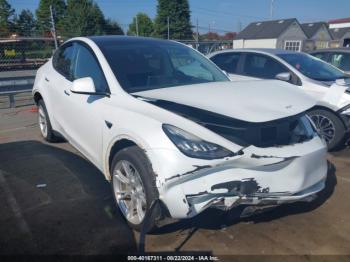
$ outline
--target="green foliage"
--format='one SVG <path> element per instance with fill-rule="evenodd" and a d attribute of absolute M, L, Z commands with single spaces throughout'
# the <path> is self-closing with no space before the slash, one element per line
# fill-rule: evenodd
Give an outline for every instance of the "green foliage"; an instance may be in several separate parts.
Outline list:
<path fill-rule="evenodd" d="M 167 19 L 169 16 L 170 39 L 192 39 L 192 32 L 190 20 L 190 10 L 188 0 L 158 0 L 157 15 L 155 21 L 155 35 L 163 38 L 167 38 L 167 31 L 168 33 L 167 24 Z"/>
<path fill-rule="evenodd" d="M 64 35 L 68 37 L 80 36 L 95 35 L 101 35 L 112 32 L 116 34 L 121 34 L 122 30 L 117 23 L 110 20 L 105 20 L 104 16 L 102 12 L 96 3 L 91 0 L 67 0 L 67 11 L 65 19 L 64 28 L 65 30 Z"/>
<path fill-rule="evenodd" d="M 34 28 L 35 30 L 36 22 L 33 14 L 30 10 L 26 9 L 27 10 L 22 10 L 22 11 L 18 17 L 16 17 L 15 22 L 15 28 L 17 33 L 22 36 L 31 36 L 33 33 Z"/>
<path fill-rule="evenodd" d="M 40 0 L 38 8 L 36 11 L 37 23 L 38 30 L 43 33 L 47 33 L 51 31 L 50 5 L 52 5 L 54 13 L 54 18 L 56 26 L 57 29 L 61 28 L 64 20 L 66 9 L 66 5 L 64 0 Z"/>
<path fill-rule="evenodd" d="M 13 25 L 14 12 L 16 12 L 14 10 L 9 3 L 5 0 L 0 0 L 0 36 L 7 36 L 11 30 Z"/>
<path fill-rule="evenodd" d="M 105 21 L 104 28 L 104 33 L 108 35 L 124 35 L 124 33 L 122 29 L 117 22 L 110 19 L 106 19 Z"/>
<path fill-rule="evenodd" d="M 137 35 L 136 24 L 136 20 L 138 23 L 138 32 L 139 36 L 143 36 L 148 37 L 152 35 L 154 30 L 154 26 L 152 21 L 148 15 L 144 13 L 138 13 L 133 19 L 132 23 L 129 26 L 129 28 L 127 34 L 130 35 Z"/>

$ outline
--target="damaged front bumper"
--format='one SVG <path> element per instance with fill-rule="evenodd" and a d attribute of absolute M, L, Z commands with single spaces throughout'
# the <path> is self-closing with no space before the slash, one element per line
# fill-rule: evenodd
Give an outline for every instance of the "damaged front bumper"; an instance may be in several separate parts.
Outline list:
<path fill-rule="evenodd" d="M 289 146 L 270 148 L 259 148 L 252 146 L 243 149 L 244 155 L 212 161 L 188 158 L 175 151 L 153 152 L 147 151 L 151 159 L 157 154 L 158 159 L 152 162 L 157 172 L 157 184 L 160 198 L 166 206 L 171 217 L 180 219 L 192 217 L 211 207 L 227 210 L 240 205 L 277 205 L 299 201 L 310 201 L 314 198 L 316 193 L 324 188 L 328 169 L 326 157 L 327 150 L 319 138 L 316 137 L 306 142 Z M 162 163 L 166 162 L 170 165 L 157 165 L 157 161 Z M 164 176 L 164 172 L 174 174 Z M 157 166 L 162 167 L 162 170 L 157 170 Z"/>

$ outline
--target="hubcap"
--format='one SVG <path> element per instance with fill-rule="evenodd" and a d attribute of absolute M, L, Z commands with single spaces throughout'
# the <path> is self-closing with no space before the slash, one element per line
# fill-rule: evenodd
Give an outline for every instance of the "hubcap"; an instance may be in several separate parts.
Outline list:
<path fill-rule="evenodd" d="M 315 125 L 318 130 L 318 131 L 321 136 L 327 143 L 328 145 L 334 139 L 335 133 L 335 127 L 333 122 L 328 118 L 322 115 L 312 115 L 311 118 Z"/>
<path fill-rule="evenodd" d="M 140 176 L 137 170 L 130 162 L 125 160 L 120 160 L 113 171 L 113 187 L 116 200 L 119 207 L 123 214 L 130 223 L 135 224 L 141 224 L 145 215 L 147 206 L 146 205 L 146 197 L 144 187 Z"/>
<path fill-rule="evenodd" d="M 38 114 L 40 130 L 42 134 L 46 139 L 47 136 L 47 123 L 46 114 L 45 116 L 44 110 L 42 106 L 39 106 Z"/>

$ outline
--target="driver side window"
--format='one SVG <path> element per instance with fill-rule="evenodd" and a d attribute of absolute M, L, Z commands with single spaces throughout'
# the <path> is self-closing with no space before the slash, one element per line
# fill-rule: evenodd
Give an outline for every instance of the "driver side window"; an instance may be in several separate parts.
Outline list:
<path fill-rule="evenodd" d="M 95 86 L 96 92 L 108 92 L 108 85 L 103 72 L 98 62 L 95 57 L 88 48 L 83 45 L 78 43 L 76 46 L 76 55 L 75 64 L 73 72 L 73 80 L 86 77 L 91 77 L 93 80 Z"/>

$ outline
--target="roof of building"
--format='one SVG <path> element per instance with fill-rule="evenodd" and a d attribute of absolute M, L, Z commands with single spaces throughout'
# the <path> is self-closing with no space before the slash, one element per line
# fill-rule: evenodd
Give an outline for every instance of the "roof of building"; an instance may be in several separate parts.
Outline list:
<path fill-rule="evenodd" d="M 268 21 L 254 22 L 250 24 L 245 28 L 237 35 L 236 39 L 265 39 L 278 38 L 290 25 L 294 23 L 298 23 L 298 21 L 294 18 L 290 18 L 292 19 L 284 19 Z"/>
<path fill-rule="evenodd" d="M 333 24 L 346 23 L 350 23 L 350 18 L 344 18 L 340 19 L 334 19 L 329 21 L 328 24 Z"/>
<path fill-rule="evenodd" d="M 310 38 L 316 34 L 319 29 L 323 26 L 325 26 L 328 30 L 328 26 L 327 23 L 323 22 L 316 22 L 312 23 L 305 23 L 301 24 L 301 26 L 303 30 L 307 36 L 309 38 Z"/>
<path fill-rule="evenodd" d="M 331 34 L 333 39 L 336 40 L 342 39 L 342 38 L 346 33 L 350 32 L 350 27 L 345 27 L 347 28 L 330 28 L 329 30 Z"/>

